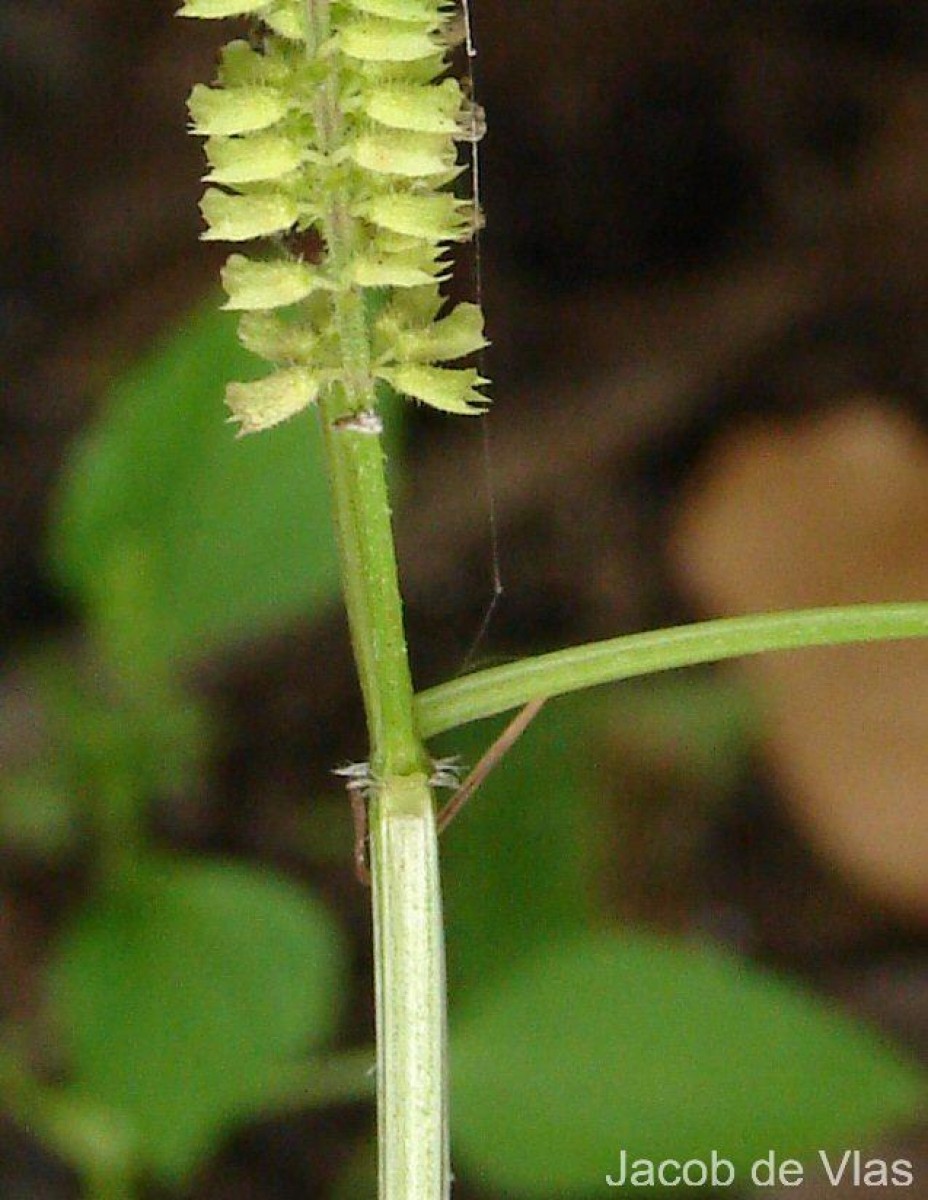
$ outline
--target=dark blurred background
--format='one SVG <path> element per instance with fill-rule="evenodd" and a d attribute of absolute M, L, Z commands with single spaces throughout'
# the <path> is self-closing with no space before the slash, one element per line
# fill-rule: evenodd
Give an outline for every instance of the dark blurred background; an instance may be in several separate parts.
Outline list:
<path fill-rule="evenodd" d="M 494 406 L 487 428 L 502 594 L 477 661 L 701 617 L 803 605 L 926 598 L 928 584 L 928 4 L 912 0 L 475 0 L 476 89 L 490 128 L 480 150 L 486 226 L 479 248 Z M 72 606 L 51 580 L 44 550 L 49 494 L 73 439 L 92 416 L 108 383 L 210 292 L 225 251 L 198 242 L 201 149 L 185 132 L 185 98 L 194 81 L 208 81 L 229 27 L 177 20 L 156 0 L 6 0 L 0 11 L 0 361 L 0 647 L 0 755 L 21 737 L 29 706 L 16 682 L 19 659 L 47 637 L 81 640 Z M 763 720 L 749 763 L 720 797 L 665 731 L 653 738 L 618 707 L 600 759 L 625 771 L 609 796 L 593 884 L 613 914 L 665 930 L 698 930 L 811 982 L 924 1052 L 928 1049 L 928 656 L 912 646 L 756 660 L 725 676 L 752 694 Z M 208 662 L 194 680 L 221 716 L 223 733 L 200 796 L 161 830 L 167 841 L 289 864 L 293 813 L 333 763 L 358 756 L 363 739 L 343 620 L 337 613 Z M 397 514 L 414 661 L 421 686 L 458 670 L 491 598 L 492 551 L 482 434 L 475 424 L 410 416 L 408 484 Z M 365 1126 L 353 1110 L 251 1129 L 230 1145 L 197 1194 L 223 1200 L 327 1195 L 342 1140 Z M 0 872 L 0 966 L 6 1008 L 25 1018 L 35 1009 L 40 950 L 68 907 L 75 872 L 10 862 Z M 0 1125 L 3 1196 L 70 1197 L 74 1182 L 14 1128 Z M 357 1038 L 365 1037 L 366 896 L 352 884 L 349 844 L 316 877 L 351 921 L 358 940 Z M 454 287 L 474 296 L 473 254 L 462 262 Z M 924 1133 L 904 1143 L 908 1156 L 926 1155 Z"/>

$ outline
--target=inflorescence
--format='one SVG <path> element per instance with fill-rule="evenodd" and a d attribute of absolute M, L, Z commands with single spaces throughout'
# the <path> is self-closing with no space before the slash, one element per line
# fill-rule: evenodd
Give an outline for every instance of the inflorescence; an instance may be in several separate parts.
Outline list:
<path fill-rule="evenodd" d="M 460 172 L 456 143 L 471 138 L 476 115 L 459 82 L 448 74 L 455 19 L 441 0 L 186 0 L 179 14 L 199 18 L 249 17 L 256 22 L 256 36 L 228 44 L 222 52 L 216 86 L 196 85 L 189 100 L 193 132 L 206 138 L 209 186 L 201 203 L 208 239 L 259 244 L 229 257 L 221 274 L 229 309 L 240 311 L 240 336 L 247 348 L 274 364 L 274 373 L 255 382 L 230 384 L 226 400 L 243 434 L 268 428 L 304 409 L 330 389 L 340 389 L 348 412 L 368 410 L 382 385 L 447 412 L 477 415 L 487 403 L 477 369 L 441 365 L 473 354 L 485 345 L 481 310 L 473 303 L 459 303 L 447 312 L 438 286 L 448 275 L 447 244 L 471 237 L 478 218 L 473 200 L 457 198 L 449 188 Z"/>

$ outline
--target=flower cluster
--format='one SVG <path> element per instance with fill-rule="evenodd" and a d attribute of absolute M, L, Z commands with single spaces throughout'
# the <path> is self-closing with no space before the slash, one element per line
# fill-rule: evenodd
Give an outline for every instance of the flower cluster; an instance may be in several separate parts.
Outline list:
<path fill-rule="evenodd" d="M 468 136 L 474 116 L 458 81 L 447 76 L 452 20 L 444 0 L 186 0 L 179 15 L 204 18 L 247 16 L 262 22 L 260 37 L 230 42 L 222 53 L 216 87 L 195 86 L 188 103 L 194 132 L 205 137 L 209 187 L 201 202 L 209 239 L 244 243 L 264 238 L 257 252 L 231 254 L 221 274 L 229 309 L 241 311 L 240 334 L 246 346 L 275 365 L 274 373 L 256 382 L 230 385 L 226 399 L 243 434 L 267 428 L 291 416 L 334 386 L 357 412 L 370 406 L 378 380 L 410 397 L 451 413 L 481 413 L 487 401 L 477 389 L 485 382 L 474 369 L 439 365 L 470 355 L 485 345 L 480 308 L 463 302 L 444 314 L 439 285 L 447 274 L 446 244 L 470 237 L 476 220 L 472 201 L 457 199 L 448 188 L 458 174 L 456 142 Z"/>

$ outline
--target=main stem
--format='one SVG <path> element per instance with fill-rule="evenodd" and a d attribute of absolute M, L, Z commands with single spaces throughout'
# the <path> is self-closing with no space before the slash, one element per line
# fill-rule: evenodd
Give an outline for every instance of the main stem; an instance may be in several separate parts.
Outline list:
<path fill-rule="evenodd" d="M 379 1182 L 379 1200 L 444 1200 L 449 1194 L 445 969 L 435 807 L 429 784 L 429 761 L 417 730 L 381 437 L 372 423 L 354 419 L 375 407 L 369 336 L 362 289 L 355 286 L 335 294 L 336 317 L 344 381 L 321 400 L 320 407 L 347 613 L 369 730 L 372 780 L 369 817 L 375 969 Z M 336 201 L 321 225 L 334 275 L 340 275 L 354 250 L 359 229 L 347 208 Z M 341 117 L 334 73 L 318 99 L 317 123 L 331 149 L 339 144 Z M 324 44 L 329 34 L 328 0 L 307 0 L 315 48 Z"/>
<path fill-rule="evenodd" d="M 369 810 L 375 967 L 379 1180 L 379 1200 L 441 1200 L 449 1194 L 444 946 L 434 802 L 428 782 L 428 760 L 417 735 L 380 436 L 340 424 L 352 408 L 343 392 L 326 399 L 321 406 L 349 624 L 367 714 L 374 784 Z"/>

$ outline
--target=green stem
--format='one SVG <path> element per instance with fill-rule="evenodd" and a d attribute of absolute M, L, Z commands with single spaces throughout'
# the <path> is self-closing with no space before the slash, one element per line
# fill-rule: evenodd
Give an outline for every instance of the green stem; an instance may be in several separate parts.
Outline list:
<path fill-rule="evenodd" d="M 396 777 L 385 783 L 371 808 L 370 830 L 377 1020 L 377 1046 L 379 1193 L 381 1200 L 445 1200 L 450 1195 L 445 958 L 437 838 L 433 800 L 424 774 L 403 779 Z"/>
<path fill-rule="evenodd" d="M 381 439 L 376 434 L 357 432 L 340 423 L 354 411 L 343 391 L 320 401 L 326 455 L 332 488 L 334 517 L 350 633 L 365 705 L 372 750 L 372 769 L 380 779 L 393 774 L 401 776 L 425 769 L 427 761 L 415 727 L 412 684 L 406 646 Z"/>
<path fill-rule="evenodd" d="M 351 410 L 346 394 L 338 393 L 320 404 L 334 502 L 335 522 L 352 640 L 364 697 L 371 743 L 372 796 L 369 810 L 377 1020 L 379 1168 L 381 1200 L 441 1200 L 449 1189 L 444 951 L 434 803 L 428 783 L 428 760 L 416 730 L 411 679 L 406 649 L 380 435 L 355 430 L 341 422 Z"/>
<path fill-rule="evenodd" d="M 421 736 L 427 738 L 456 727 L 524 705 L 531 700 L 555 696 L 619 680 L 677 668 L 775 650 L 923 637 L 928 636 L 928 603 L 901 603 L 806 610 L 729 618 L 619 637 L 537 656 L 468 675 L 420 693 L 415 702 Z"/>

